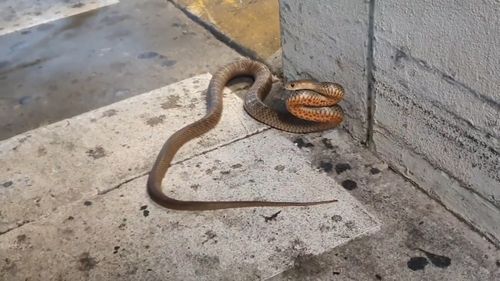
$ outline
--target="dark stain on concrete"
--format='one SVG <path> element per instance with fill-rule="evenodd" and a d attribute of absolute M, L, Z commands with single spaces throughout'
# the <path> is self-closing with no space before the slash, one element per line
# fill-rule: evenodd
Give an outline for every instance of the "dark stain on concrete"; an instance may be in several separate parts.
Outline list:
<path fill-rule="evenodd" d="M 323 144 L 325 147 L 326 148 L 330 149 L 334 149 L 334 147 L 331 142 L 331 140 L 326 138 L 322 138 L 322 140 L 321 140 Z"/>
<path fill-rule="evenodd" d="M 113 116 L 117 114 L 117 110 L 113 109 L 109 109 L 111 110 L 108 110 L 104 112 L 103 111 L 102 117 L 109 117 Z"/>
<path fill-rule="evenodd" d="M 373 175 L 377 174 L 381 172 L 378 168 L 373 167 L 370 169 L 370 173 Z"/>
<path fill-rule="evenodd" d="M 146 209 L 147 210 L 143 210 L 143 215 L 144 217 L 148 217 L 150 213 L 150 211 Z"/>
<path fill-rule="evenodd" d="M 428 261 L 425 257 L 411 257 L 409 261 L 407 263 L 407 267 L 413 271 L 422 270 L 427 266 L 429 262 Z"/>
<path fill-rule="evenodd" d="M 330 218 L 335 222 L 339 222 L 343 220 L 342 216 L 338 215 L 334 215 Z"/>
<path fill-rule="evenodd" d="M 153 117 L 148 119 L 146 122 L 146 124 L 152 127 L 153 127 L 159 124 L 163 123 L 166 117 L 165 115 L 161 115 L 159 116 Z"/>
<path fill-rule="evenodd" d="M 86 152 L 88 156 L 93 158 L 94 159 L 98 159 L 106 156 L 106 152 L 102 146 L 98 146 L 92 149 L 87 150 Z"/>
<path fill-rule="evenodd" d="M 275 221 L 277 217 L 281 212 L 281 210 L 269 216 L 261 216 L 264 218 L 265 222 Z"/>
<path fill-rule="evenodd" d="M 137 58 L 142 59 L 150 59 L 155 58 L 160 56 L 161 55 L 156 52 L 152 51 L 147 51 L 149 52 L 145 52 L 138 55 Z"/>
<path fill-rule="evenodd" d="M 308 148 L 310 147 L 314 147 L 314 145 L 312 143 L 304 141 L 304 139 L 299 137 L 300 138 L 297 138 L 293 141 L 295 145 L 297 145 L 298 148 L 302 148 L 304 147 Z"/>
<path fill-rule="evenodd" d="M 5 258 L 5 264 L 2 268 L 1 272 L 7 272 L 13 275 L 15 275 L 17 271 L 17 267 L 16 263 L 12 261 L 8 258 Z"/>
<path fill-rule="evenodd" d="M 333 171 L 333 164 L 331 162 L 321 161 L 319 165 L 320 169 L 327 173 L 329 173 Z"/>
<path fill-rule="evenodd" d="M 164 109 L 168 109 L 175 108 L 180 106 L 178 103 L 180 99 L 180 97 L 176 95 L 172 95 L 167 98 L 167 101 L 161 104 L 161 108 Z"/>
<path fill-rule="evenodd" d="M 120 248 L 120 246 L 114 246 L 113 250 L 113 254 L 119 253 L 118 252 L 118 251 Z"/>
<path fill-rule="evenodd" d="M 178 62 L 175 60 L 166 59 L 162 61 L 161 66 L 165 67 L 169 67 L 174 65 Z"/>
<path fill-rule="evenodd" d="M 280 172 L 284 170 L 285 168 L 285 166 L 283 165 L 278 165 L 273 168 L 277 171 L 281 171 Z"/>
<path fill-rule="evenodd" d="M 83 204 L 86 206 L 91 206 L 92 204 L 92 202 L 87 200 L 86 202 L 85 200 Z"/>
<path fill-rule="evenodd" d="M 113 25 L 128 19 L 133 18 L 129 15 L 109 15 L 111 16 L 106 16 L 99 21 L 102 23 L 108 25 Z"/>
<path fill-rule="evenodd" d="M 89 253 L 90 252 L 83 252 L 79 257 L 79 264 L 78 268 L 80 271 L 84 271 L 84 272 L 92 270 L 97 264 L 98 263 L 95 258 L 91 257 Z"/>
<path fill-rule="evenodd" d="M 240 163 L 236 164 L 235 164 L 231 166 L 231 168 L 235 169 L 243 167 L 242 166 L 242 164 L 238 164 Z"/>
<path fill-rule="evenodd" d="M 11 181 L 7 181 L 3 183 L 2 186 L 7 188 L 8 187 L 12 186 L 13 184 L 13 182 Z"/>
<path fill-rule="evenodd" d="M 210 230 L 206 231 L 204 235 L 206 236 L 206 239 L 202 242 L 202 246 L 203 245 L 209 241 L 211 240 L 214 242 L 212 242 L 213 244 L 217 243 L 217 240 L 215 239 L 217 236 L 217 235 L 214 231 Z"/>
<path fill-rule="evenodd" d="M 335 170 L 337 174 L 340 174 L 347 170 L 350 170 L 351 168 L 351 166 L 347 163 L 340 163 L 335 165 Z"/>
<path fill-rule="evenodd" d="M 346 180 L 344 180 L 341 184 L 344 188 L 350 191 L 353 190 L 357 188 L 357 183 L 355 181 L 348 179 Z"/>
<path fill-rule="evenodd" d="M 189 186 L 191 187 L 190 188 L 194 190 L 198 190 L 200 188 L 200 184 L 193 184 Z"/>
<path fill-rule="evenodd" d="M 378 280 L 382 280 L 382 276 L 378 274 L 375 274 L 375 278 Z"/>
<path fill-rule="evenodd" d="M 40 157 L 45 156 L 47 153 L 47 149 L 45 147 L 41 146 L 37 149 L 37 156 Z"/>
<path fill-rule="evenodd" d="M 439 255 L 426 251 L 422 249 L 419 249 L 420 251 L 424 253 L 434 266 L 441 268 L 445 268 L 451 265 L 451 260 L 449 257 L 441 255 Z"/>
<path fill-rule="evenodd" d="M 146 205 L 142 205 L 140 208 L 141 211 L 145 210 L 149 207 Z"/>
<path fill-rule="evenodd" d="M 24 234 L 20 234 L 22 235 L 18 235 L 16 238 L 16 239 L 18 243 L 22 243 L 26 241 L 27 240 L 27 236 Z"/>

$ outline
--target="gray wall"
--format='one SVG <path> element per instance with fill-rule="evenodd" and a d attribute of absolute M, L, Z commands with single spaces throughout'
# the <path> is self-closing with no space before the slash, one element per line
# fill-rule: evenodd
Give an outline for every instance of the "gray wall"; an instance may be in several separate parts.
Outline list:
<path fill-rule="evenodd" d="M 494 0 L 474 1 L 434 0 L 417 1 L 403 0 L 368 1 L 360 0 L 319 0 L 313 1 L 281 0 L 281 10 L 284 73 L 288 79 L 309 77 L 321 80 L 332 80 L 343 84 L 347 91 L 346 101 L 342 104 L 348 115 L 345 127 L 357 138 L 363 141 L 367 138 L 371 148 L 392 166 L 421 187 L 500 246 L 500 3 Z"/>

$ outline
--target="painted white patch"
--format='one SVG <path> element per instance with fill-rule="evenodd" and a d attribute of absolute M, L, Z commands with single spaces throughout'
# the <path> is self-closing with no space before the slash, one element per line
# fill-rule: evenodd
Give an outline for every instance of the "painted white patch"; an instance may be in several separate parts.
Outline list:
<path fill-rule="evenodd" d="M 40 0 L 7 0 L 5 1 L 0 1 L 0 36 L 34 26 L 82 13 L 110 5 L 118 3 L 119 0 Z"/>

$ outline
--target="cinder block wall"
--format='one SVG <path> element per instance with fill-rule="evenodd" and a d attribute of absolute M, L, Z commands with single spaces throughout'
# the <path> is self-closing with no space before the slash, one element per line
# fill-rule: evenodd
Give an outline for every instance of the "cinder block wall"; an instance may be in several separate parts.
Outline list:
<path fill-rule="evenodd" d="M 344 85 L 348 95 L 343 105 L 348 115 L 345 127 L 357 138 L 365 142 L 387 162 L 485 235 L 500 246 L 500 4 L 497 0 L 473 1 L 433 0 L 418 1 L 402 0 L 318 0 L 314 1 L 280 0 L 284 72 L 286 79 L 309 78 L 336 81 Z"/>

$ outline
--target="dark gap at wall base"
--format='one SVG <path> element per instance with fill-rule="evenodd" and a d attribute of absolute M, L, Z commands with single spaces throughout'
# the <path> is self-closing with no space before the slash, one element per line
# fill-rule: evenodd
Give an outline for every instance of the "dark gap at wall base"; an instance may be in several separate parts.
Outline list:
<path fill-rule="evenodd" d="M 366 146 L 374 151 L 373 132 L 374 123 L 375 103 L 374 76 L 373 72 L 374 64 L 374 20 L 375 0 L 370 0 L 369 5 L 368 33 L 367 54 L 366 60 L 367 90 L 367 119 Z"/>

